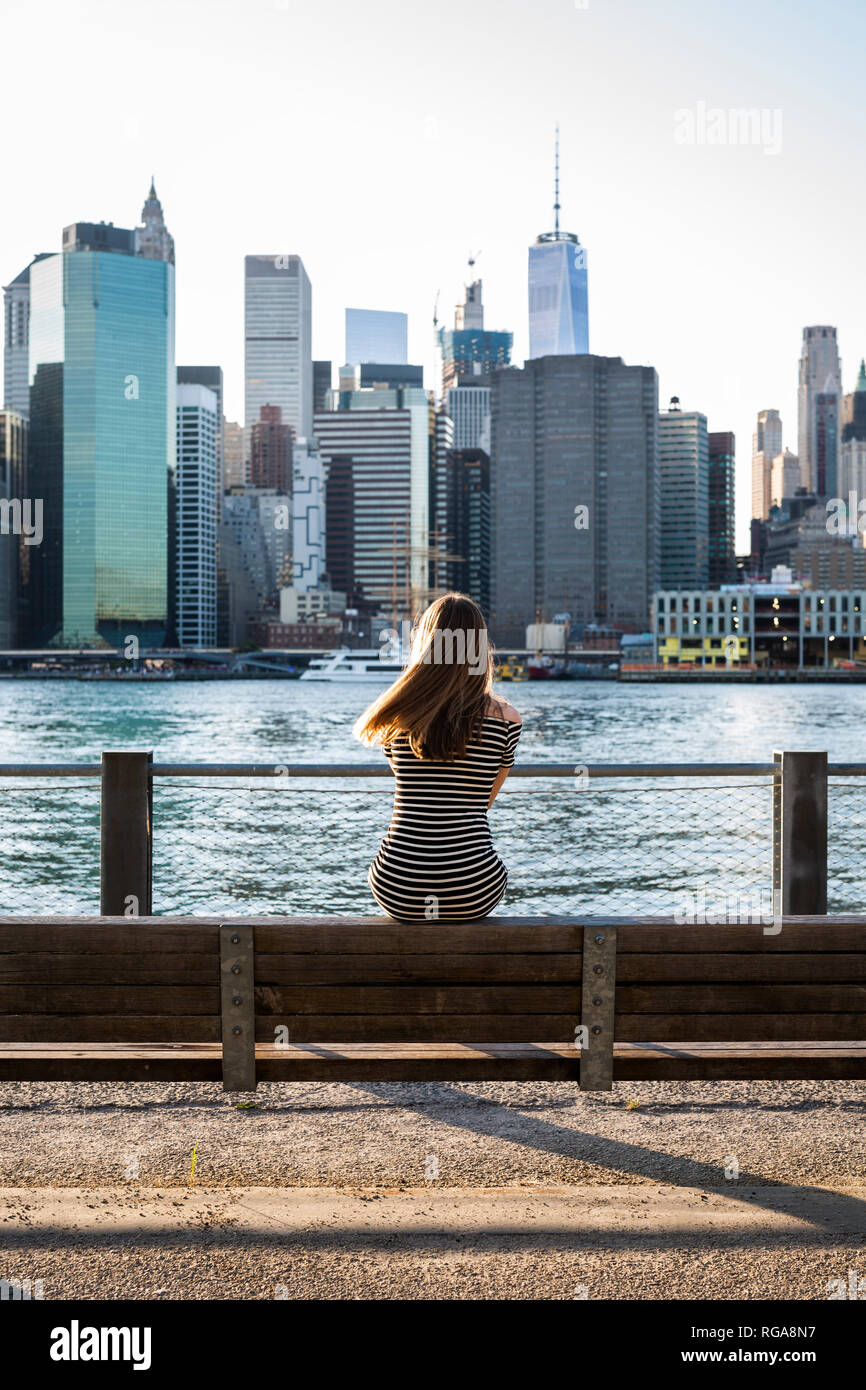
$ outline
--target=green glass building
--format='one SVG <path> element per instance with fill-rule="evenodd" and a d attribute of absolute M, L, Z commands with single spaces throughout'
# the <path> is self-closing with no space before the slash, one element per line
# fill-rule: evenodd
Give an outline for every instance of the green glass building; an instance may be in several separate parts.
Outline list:
<path fill-rule="evenodd" d="M 29 380 L 34 447 L 31 451 L 30 487 L 44 502 L 43 542 L 34 558 L 30 600 L 30 644 L 122 646 L 133 635 L 142 647 L 160 646 L 166 634 L 168 601 L 168 496 L 176 468 L 174 264 L 138 250 L 137 233 L 104 224 L 75 224 L 64 229 L 64 251 L 36 262 L 31 269 Z"/>

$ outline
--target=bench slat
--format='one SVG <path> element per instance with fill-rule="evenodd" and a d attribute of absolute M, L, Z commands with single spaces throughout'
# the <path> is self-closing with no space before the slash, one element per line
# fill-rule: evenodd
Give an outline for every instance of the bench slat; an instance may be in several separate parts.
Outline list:
<path fill-rule="evenodd" d="M 765 1040 L 790 1041 L 824 1040 L 829 1042 L 862 1038 L 866 1038 L 866 1013 L 807 1014 L 789 1013 L 762 1014 L 628 1014 L 616 1016 L 615 1040 L 625 1042 L 643 1040 L 679 1043 L 685 1038 L 698 1037 L 708 1042 Z"/>
<path fill-rule="evenodd" d="M 503 983 L 526 984 L 545 983 L 580 984 L 582 970 L 581 953 L 554 953 L 422 954 L 375 953 L 362 954 L 262 953 L 256 952 L 256 983 L 270 985 L 323 985 L 446 984 L 450 983 L 482 985 Z"/>
<path fill-rule="evenodd" d="M 220 1018 L 218 1014 L 186 1017 L 179 1015 L 167 1016 L 155 1015 L 8 1015 L 0 1015 L 0 1042 L 12 1044 L 27 1042 L 47 1043 L 107 1043 L 115 1041 L 134 1043 L 191 1042 L 218 1042 L 220 1038 Z"/>
<path fill-rule="evenodd" d="M 614 1081 L 663 1080 L 866 1080 L 866 1042 L 841 1041 L 837 1044 L 769 1043 L 753 1040 L 743 1044 L 705 1043 L 685 1043 L 673 1048 L 656 1049 L 645 1043 L 615 1044 Z"/>
<path fill-rule="evenodd" d="M 565 1045 L 573 1040 L 575 1028 L 579 1021 L 575 1013 L 556 1015 L 534 1014 L 499 1015 L 493 1014 L 460 1015 L 420 1014 L 408 1020 L 400 1014 L 365 1015 L 256 1015 L 256 1042 L 274 1042 L 276 1028 L 286 1027 L 291 1042 L 417 1042 L 531 1042 L 540 1035 L 558 1039 Z"/>
<path fill-rule="evenodd" d="M 855 924 L 834 919 L 813 918 L 806 921 L 802 918 L 794 922 L 784 922 L 778 934 L 766 934 L 762 925 L 714 924 L 682 925 L 636 923 L 626 922 L 619 929 L 619 954 L 632 952 L 643 953 L 675 952 L 708 954 L 726 952 L 837 952 L 866 950 L 866 921 Z"/>
<path fill-rule="evenodd" d="M 581 979 L 582 957 L 580 953 L 439 954 L 321 954 L 289 952 L 256 954 L 256 981 L 261 984 L 367 984 L 412 983 L 420 984 L 571 983 Z M 866 982 L 866 948 L 862 952 L 774 953 L 618 954 L 618 980 L 622 983 L 663 983 L 728 981 L 771 982 Z"/>
<path fill-rule="evenodd" d="M 91 949 L 72 954 L 53 952 L 0 954 L 0 985 L 27 983 L 31 985 L 148 985 L 187 985 L 214 984 L 218 979 L 218 956 L 194 952 L 186 955 L 179 952 L 159 953 L 150 952 L 114 954 L 96 952 Z"/>
<path fill-rule="evenodd" d="M 139 986 L 131 983 L 124 986 L 100 985 L 0 985 L 0 1016 L 17 1013 L 74 1014 L 84 1013 L 169 1014 L 193 1015 L 217 1013 L 219 1008 L 219 986 L 187 986 L 172 984 Z"/>
<path fill-rule="evenodd" d="M 25 952 L 46 953 L 51 952 L 66 953 L 97 951 L 109 953 L 152 952 L 215 955 L 219 953 L 218 925 L 205 926 L 198 923 L 179 925 L 152 919 L 120 918 L 109 924 L 105 919 L 95 919 L 91 925 L 81 919 L 73 919 L 65 924 L 49 921 L 18 922 L 0 919 L 0 956 Z"/>
<path fill-rule="evenodd" d="M 255 928 L 256 954 L 262 956 L 272 953 L 360 954 L 433 955 L 508 953 L 580 953 L 582 949 L 583 923 L 568 925 L 538 920 L 532 925 L 510 925 L 505 920 L 489 919 L 481 923 L 428 923 L 408 924 L 361 918 L 354 924 L 276 924 L 271 921 Z"/>
<path fill-rule="evenodd" d="M 257 1071 L 260 1081 L 392 1081 L 577 1080 L 575 1053 L 568 1045 L 537 1043 L 459 1045 L 453 1044 L 331 1045 L 312 1048 L 257 1046 Z M 665 1079 L 699 1080 L 708 1075 L 714 1079 L 866 1079 L 866 1043 L 847 1042 L 836 1045 L 766 1044 L 761 1045 L 686 1043 L 676 1048 L 657 1049 L 645 1043 L 614 1045 L 614 1080 L 622 1081 Z M 53 1047 L 0 1044 L 0 1080 L 141 1081 L 197 1080 L 219 1082 L 221 1074 L 220 1045 L 58 1045 Z"/>
<path fill-rule="evenodd" d="M 747 981 L 753 983 L 794 982 L 852 982 L 866 979 L 866 949 L 860 952 L 766 953 L 670 954 L 630 953 L 618 957 L 618 980 L 622 983 L 650 984 L 655 983 Z"/>
<path fill-rule="evenodd" d="M 617 1014 L 713 1013 L 759 1014 L 807 1011 L 811 1013 L 866 1013 L 866 984 L 753 984 L 742 982 L 737 984 L 655 984 L 643 986 L 625 985 L 617 989 L 616 1006 Z"/>
<path fill-rule="evenodd" d="M 579 984 L 569 988 L 545 984 L 521 986 L 496 985 L 475 987 L 454 985 L 436 986 L 327 986 L 307 985 L 296 987 L 256 985 L 256 1014 L 265 1018 L 270 1014 L 367 1016 L 372 1015 L 398 1015 L 404 1019 L 404 1034 L 410 1033 L 417 1015 L 435 1014 L 472 1015 L 492 1012 L 499 1014 L 573 1014 L 575 1023 L 579 1022 L 580 1000 Z"/>

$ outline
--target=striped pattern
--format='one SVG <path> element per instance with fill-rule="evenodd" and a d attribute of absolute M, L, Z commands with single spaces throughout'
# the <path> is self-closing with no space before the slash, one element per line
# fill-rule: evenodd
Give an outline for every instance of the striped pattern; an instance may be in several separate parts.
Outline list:
<path fill-rule="evenodd" d="M 396 778 L 393 818 L 367 877 L 375 900 L 390 917 L 405 921 L 468 920 L 484 917 L 500 902 L 507 884 L 507 871 L 493 848 L 487 817 L 489 797 L 500 768 L 512 766 L 521 724 L 489 715 L 483 720 L 478 740 L 468 745 L 465 758 L 447 763 L 417 760 L 404 736 L 383 748 Z"/>

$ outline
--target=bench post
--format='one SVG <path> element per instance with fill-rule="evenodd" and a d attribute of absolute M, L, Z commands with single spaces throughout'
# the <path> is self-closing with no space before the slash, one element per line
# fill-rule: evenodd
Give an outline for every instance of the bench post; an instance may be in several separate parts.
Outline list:
<path fill-rule="evenodd" d="M 774 909 L 785 915 L 825 915 L 827 911 L 827 885 L 828 803 L 827 756 L 825 752 L 785 752 L 774 754 L 774 760 L 780 769 L 774 785 Z"/>
<path fill-rule="evenodd" d="M 152 914 L 152 790 L 151 775 L 152 751 L 103 751 L 101 759 L 101 842 L 100 913 L 105 916 L 146 916 Z"/>
<path fill-rule="evenodd" d="M 256 1089 L 254 985 L 254 934 L 252 925 L 221 925 L 220 936 L 221 1028 L 223 1088 L 227 1091 L 252 1091 Z"/>
<path fill-rule="evenodd" d="M 583 950 L 581 1024 L 587 1028 L 586 1041 L 580 1051 L 580 1089 L 589 1091 L 612 1090 L 617 931 L 615 926 L 593 926 L 587 923 L 583 930 Z"/>

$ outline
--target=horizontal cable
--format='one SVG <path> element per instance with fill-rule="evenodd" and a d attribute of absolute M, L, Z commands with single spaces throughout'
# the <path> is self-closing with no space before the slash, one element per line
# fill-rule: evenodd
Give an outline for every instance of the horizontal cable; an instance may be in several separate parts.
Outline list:
<path fill-rule="evenodd" d="M 531 763 L 519 764 L 510 769 L 510 776 L 516 778 L 557 778 L 583 776 L 591 779 L 608 778 L 756 777 L 779 776 L 779 765 L 772 763 L 586 764 L 570 762 L 566 763 Z M 268 763 L 243 764 L 239 763 L 155 763 L 150 768 L 152 777 L 272 777 L 389 778 L 394 774 L 386 763 L 283 763 L 275 761 Z M 75 778 L 100 779 L 101 764 L 57 764 L 0 764 L 0 778 Z M 828 764 L 828 776 L 866 777 L 866 764 Z"/>

